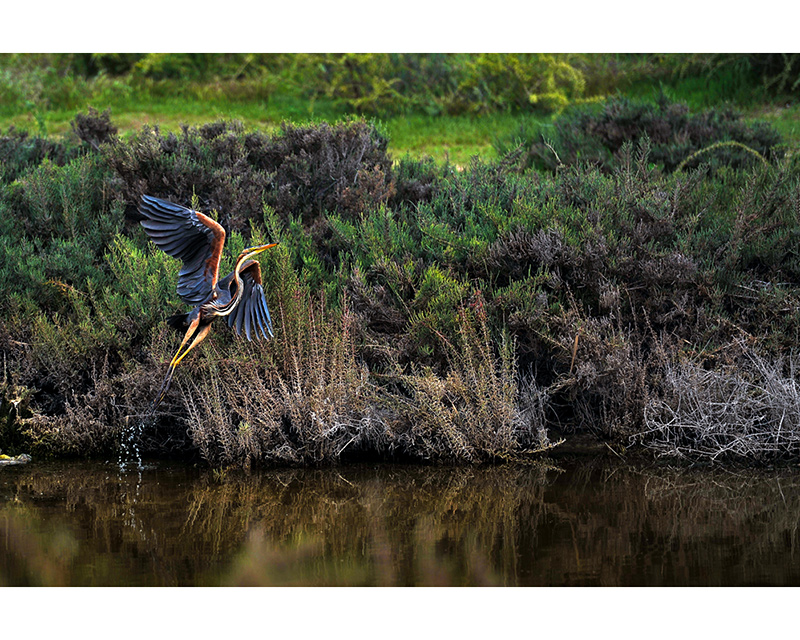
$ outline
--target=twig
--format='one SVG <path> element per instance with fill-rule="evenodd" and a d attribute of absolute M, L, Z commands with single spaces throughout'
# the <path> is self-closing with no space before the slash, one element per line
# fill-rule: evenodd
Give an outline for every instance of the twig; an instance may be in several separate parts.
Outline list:
<path fill-rule="evenodd" d="M 552 145 L 547 139 L 543 137 L 543 142 L 546 147 L 553 153 L 558 163 L 558 167 L 563 167 L 564 165 L 559 156 Z"/>
<path fill-rule="evenodd" d="M 569 374 L 572 373 L 576 357 L 578 346 L 579 336 L 578 332 L 575 337 L 572 352 L 571 365 L 570 363 Z"/>
<path fill-rule="evenodd" d="M 712 150 L 727 146 L 733 146 L 741 148 L 751 154 L 755 156 L 764 163 L 765 167 L 770 165 L 763 155 L 757 151 L 737 141 L 724 141 L 722 142 L 718 142 L 695 152 L 683 160 L 676 169 L 676 173 L 681 171 L 687 164 L 701 155 Z"/>

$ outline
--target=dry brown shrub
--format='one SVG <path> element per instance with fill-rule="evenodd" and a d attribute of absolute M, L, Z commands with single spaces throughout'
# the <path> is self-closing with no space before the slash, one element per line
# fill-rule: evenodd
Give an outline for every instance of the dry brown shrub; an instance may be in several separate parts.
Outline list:
<path fill-rule="evenodd" d="M 179 378 L 193 444 L 212 466 L 246 466 L 280 464 L 327 464 L 359 456 L 459 462 L 477 462 L 512 458 L 552 448 L 545 429 L 546 394 L 532 379 L 520 384 L 511 342 L 505 339 L 496 352 L 482 308 L 462 310 L 460 344 L 450 346 L 450 372 L 441 376 L 428 369 L 409 374 L 371 375 L 359 356 L 355 340 L 354 317 L 346 301 L 341 311 L 331 311 L 324 298 L 296 291 L 283 297 L 275 312 L 280 330 L 275 340 L 258 343 L 237 342 L 226 359 L 211 339 L 205 357 L 196 365 L 192 375 Z"/>
<path fill-rule="evenodd" d="M 732 363 L 708 369 L 695 359 L 666 364 L 662 395 L 650 399 L 645 408 L 645 423 L 634 439 L 661 455 L 695 459 L 733 458 L 766 461 L 797 456 L 800 446 L 800 358 L 797 354 L 777 359 L 765 357 L 742 343 L 731 345 L 740 354 Z"/>
<path fill-rule="evenodd" d="M 404 418 L 408 421 L 408 428 L 401 437 L 405 448 L 426 459 L 477 462 L 495 459 L 505 459 L 525 453 L 544 451 L 555 446 L 548 439 L 545 427 L 545 411 L 548 395 L 532 379 L 520 384 L 512 342 L 504 336 L 497 355 L 489 333 L 483 301 L 479 295 L 472 309 L 461 309 L 459 316 L 459 345 L 447 344 L 450 361 L 449 372 L 443 376 L 436 375 L 430 368 L 401 378 L 411 397 L 402 402 Z"/>
<path fill-rule="evenodd" d="M 236 359 L 226 359 L 215 349 L 205 362 L 199 378 L 183 383 L 192 440 L 207 461 L 215 465 L 267 463 L 299 463 L 312 464 L 337 461 L 347 452 L 363 450 L 382 452 L 388 445 L 389 426 L 376 401 L 381 393 L 370 380 L 366 368 L 357 361 L 353 340 L 352 317 L 346 306 L 340 314 L 330 313 L 323 298 L 298 291 L 282 301 L 276 312 L 280 335 L 273 341 L 239 345 Z"/>
<path fill-rule="evenodd" d="M 124 424 L 125 414 L 123 406 L 117 403 L 117 397 L 114 381 L 109 375 L 108 358 L 99 369 L 93 368 L 91 374 L 92 387 L 83 394 L 72 393 L 65 401 L 64 411 L 53 415 L 33 411 L 31 417 L 21 420 L 21 427 L 26 437 L 31 443 L 35 453 L 53 453 L 61 455 L 86 456 L 113 449 L 119 434 L 120 425 Z"/>

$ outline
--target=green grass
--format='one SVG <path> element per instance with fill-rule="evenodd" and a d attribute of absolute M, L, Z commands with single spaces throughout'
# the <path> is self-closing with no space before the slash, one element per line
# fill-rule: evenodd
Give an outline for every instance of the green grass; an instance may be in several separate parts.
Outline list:
<path fill-rule="evenodd" d="M 184 124 L 195 125 L 221 119 L 240 120 L 248 127 L 256 128 L 273 127 L 284 120 L 301 121 L 335 119 L 343 116 L 331 108 L 325 109 L 320 117 L 315 117 L 313 104 L 282 100 L 265 101 L 254 99 L 235 101 L 223 99 L 210 99 L 161 96 L 143 100 L 137 97 L 108 100 L 87 99 L 75 108 L 11 114 L 0 112 L 0 127 L 5 128 L 11 125 L 30 130 L 36 130 L 41 119 L 49 135 L 63 135 L 69 131 L 71 121 L 77 112 L 85 111 L 91 106 L 101 111 L 110 108 L 113 122 L 123 134 L 137 130 L 144 124 L 157 125 L 167 130 L 178 130 Z"/>
<path fill-rule="evenodd" d="M 98 76 L 90 78 L 58 72 L 45 66 L 36 66 L 32 57 L 31 68 L 18 69 L 7 59 L 8 69 L 0 68 L 0 107 L 0 132 L 10 126 L 55 136 L 67 134 L 77 112 L 86 112 L 90 105 L 100 111 L 111 108 L 112 121 L 124 137 L 147 124 L 168 131 L 179 131 L 182 125 L 194 126 L 221 119 L 241 121 L 247 129 L 269 131 L 285 120 L 296 123 L 335 122 L 349 115 L 344 102 L 320 96 L 320 88 L 308 85 L 314 78 L 296 77 L 290 73 L 232 80 L 222 74 L 206 81 L 155 80 L 133 76 Z M 625 95 L 655 100 L 662 91 L 675 101 L 686 102 L 693 111 L 732 100 L 749 116 L 770 121 L 793 147 L 800 143 L 800 106 L 785 107 L 778 102 L 764 100 L 764 92 L 734 63 L 712 74 L 696 71 L 694 75 L 683 75 L 670 72 L 676 61 L 647 61 L 647 57 L 621 56 L 613 62 L 628 73 L 632 80 L 621 84 L 608 80 L 598 90 L 612 93 L 623 87 Z M 474 155 L 489 160 L 497 156 L 492 142 L 508 137 L 524 123 L 534 124 L 538 117 L 531 113 L 498 111 L 481 115 L 426 115 L 422 112 L 378 115 L 390 137 L 390 153 L 396 160 L 408 154 L 416 158 L 427 156 L 465 167 Z"/>
<path fill-rule="evenodd" d="M 179 131 L 182 125 L 194 126 L 221 119 L 241 121 L 247 129 L 271 130 L 277 128 L 282 121 L 308 122 L 321 121 L 333 122 L 347 115 L 328 101 L 308 101 L 288 96 L 275 96 L 266 101 L 193 100 L 181 98 L 160 98 L 147 102 L 135 98 L 103 103 L 90 99 L 74 110 L 53 110 L 40 113 L 0 114 L 0 129 L 5 130 L 10 126 L 38 133 L 42 122 L 46 134 L 58 136 L 67 134 L 75 114 L 92 106 L 100 111 L 111 107 L 112 121 L 122 136 L 135 132 L 145 124 L 158 127 L 166 131 Z M 493 145 L 495 138 L 509 135 L 532 116 L 525 114 L 496 113 L 483 115 L 433 116 L 414 114 L 393 116 L 382 120 L 390 138 L 389 151 L 395 159 L 408 155 L 417 158 L 429 156 L 440 162 L 447 160 L 459 166 L 466 166 L 474 155 L 487 159 L 495 156 Z"/>
<path fill-rule="evenodd" d="M 753 120 L 764 120 L 770 122 L 791 147 L 800 145 L 800 105 L 794 104 L 790 105 L 772 104 L 764 104 L 745 110 L 747 117 Z"/>
<path fill-rule="evenodd" d="M 499 113 L 479 116 L 431 116 L 415 115 L 391 118 L 385 124 L 390 136 L 390 150 L 395 157 L 407 153 L 414 157 L 430 156 L 437 160 L 449 159 L 451 163 L 461 166 L 467 165 L 473 156 L 479 156 L 485 159 L 493 158 L 496 154 L 492 144 L 496 138 L 501 138 L 512 134 L 524 122 L 531 120 L 531 116 L 524 114 Z"/>

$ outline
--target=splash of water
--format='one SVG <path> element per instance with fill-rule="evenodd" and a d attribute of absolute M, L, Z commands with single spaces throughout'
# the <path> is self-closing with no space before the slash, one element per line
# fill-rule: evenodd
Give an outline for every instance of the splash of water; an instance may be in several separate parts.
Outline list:
<path fill-rule="evenodd" d="M 153 423 L 153 416 L 149 414 L 144 418 L 131 416 L 125 421 L 120 442 L 117 473 L 120 489 L 120 496 L 124 525 L 137 533 L 139 538 L 144 540 L 146 535 L 137 513 L 137 509 L 140 493 L 144 468 L 140 447 L 140 438 L 145 428 Z"/>
<path fill-rule="evenodd" d="M 146 424 L 145 419 L 135 419 L 127 421 L 123 429 L 120 445 L 118 464 L 121 471 L 125 471 L 127 465 L 134 465 L 140 472 L 143 468 L 139 440 Z"/>

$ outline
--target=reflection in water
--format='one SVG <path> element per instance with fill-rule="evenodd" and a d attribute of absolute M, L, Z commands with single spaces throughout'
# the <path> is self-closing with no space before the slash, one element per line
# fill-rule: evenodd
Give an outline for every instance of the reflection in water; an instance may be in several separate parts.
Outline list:
<path fill-rule="evenodd" d="M 185 466 L 157 465 L 126 471 L 112 464 L 45 464 L 3 469 L 0 475 L 0 585 L 687 585 L 800 584 L 797 529 L 800 522 L 800 472 L 783 470 L 742 473 L 633 467 L 602 460 L 559 460 L 560 468 L 541 466 L 478 468 L 427 468 L 380 465 L 318 470 L 285 470 L 223 476 Z"/>

